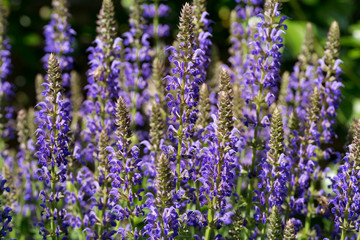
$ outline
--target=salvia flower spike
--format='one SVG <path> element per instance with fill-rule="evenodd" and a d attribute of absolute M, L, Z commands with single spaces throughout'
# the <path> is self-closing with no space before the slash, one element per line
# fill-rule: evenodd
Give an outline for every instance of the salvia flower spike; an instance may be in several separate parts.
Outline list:
<path fill-rule="evenodd" d="M 67 225 L 65 224 L 68 214 L 61 200 L 64 196 L 65 190 L 65 183 L 67 179 L 67 172 L 68 158 L 70 154 L 69 149 L 69 139 L 68 135 L 70 131 L 69 120 L 69 103 L 63 100 L 62 92 L 63 91 L 59 61 L 54 54 L 50 54 L 48 61 L 47 81 L 44 84 L 45 88 L 44 95 L 44 101 L 39 103 L 38 106 L 40 109 L 37 118 L 40 127 L 36 130 L 38 151 L 36 153 L 38 160 L 38 164 L 40 167 L 37 171 L 38 179 L 43 182 L 45 187 L 48 191 L 42 190 L 40 193 L 41 205 L 44 210 L 42 221 L 43 223 L 40 232 L 43 237 L 51 236 L 53 240 L 60 235 L 68 235 Z M 46 227 L 50 221 L 50 228 Z"/>
<path fill-rule="evenodd" d="M 340 78 L 341 70 L 340 65 L 342 62 L 339 58 L 340 32 L 338 23 L 335 20 L 331 25 L 328 34 L 324 55 L 319 61 L 318 71 L 319 77 L 318 75 L 317 83 L 321 90 L 321 94 L 323 99 L 323 106 L 321 111 L 322 119 L 321 125 L 322 129 L 322 141 L 329 144 L 335 136 L 333 130 L 335 122 L 335 119 L 337 115 L 336 111 L 339 107 L 340 102 L 341 98 L 341 87 L 344 87 Z"/>
<path fill-rule="evenodd" d="M 271 214 L 269 218 L 269 229 L 267 235 L 270 240 L 274 240 L 281 239 L 282 235 L 282 217 L 280 213 L 278 208 L 274 206 L 272 209 Z"/>
<path fill-rule="evenodd" d="M 354 134 L 352 143 L 349 145 L 349 149 L 340 166 L 338 172 L 336 176 L 332 178 L 332 183 L 333 193 L 335 194 L 334 198 L 330 202 L 331 210 L 335 216 L 335 227 L 341 230 L 341 239 L 344 240 L 347 235 L 348 237 L 348 232 L 355 231 L 359 228 L 360 223 L 357 217 L 360 213 L 358 208 L 355 202 L 359 193 L 358 187 L 355 187 L 359 177 L 360 155 L 360 121 L 357 119 L 356 126 L 356 130 Z"/>
<path fill-rule="evenodd" d="M 6 144 L 2 142 L 5 140 L 12 137 L 14 130 L 14 124 L 13 120 L 14 116 L 13 114 L 14 110 L 12 107 L 7 105 L 14 96 L 14 86 L 7 80 L 11 72 L 10 46 L 6 31 L 7 29 L 7 13 L 3 0 L 0 3 L 0 59 L 0 68 L 1 66 L 0 75 L 0 153 L 2 156 L 3 152 L 2 145 Z"/>
<path fill-rule="evenodd" d="M 196 109 L 199 90 L 200 79 L 197 79 L 199 72 L 197 68 L 198 55 L 203 53 L 200 49 L 194 49 L 195 45 L 195 39 L 192 7 L 187 2 L 183 7 L 181 12 L 179 28 L 180 30 L 177 36 L 178 48 L 172 47 L 169 48 L 172 52 L 169 59 L 173 65 L 172 72 L 175 74 L 166 76 L 167 82 L 167 89 L 169 92 L 167 96 L 169 100 L 168 105 L 171 115 L 172 122 L 169 130 L 178 139 L 177 160 L 177 190 L 181 189 L 180 188 L 181 165 L 182 155 L 185 150 L 183 147 L 184 141 L 188 138 L 193 136 L 193 129 L 197 118 Z M 171 89 L 176 92 L 172 94 Z"/>
<path fill-rule="evenodd" d="M 295 240 L 296 238 L 296 236 L 293 222 L 290 218 L 286 223 L 284 230 L 284 232 L 283 239 L 286 240 Z"/>
<path fill-rule="evenodd" d="M 62 71 L 62 79 L 64 87 L 70 87 L 70 72 L 73 68 L 73 64 L 74 60 L 72 56 L 73 50 L 74 37 L 76 33 L 71 27 L 69 22 L 70 18 L 69 12 L 67 8 L 67 0 L 52 0 L 52 10 L 53 10 L 49 24 L 45 26 L 44 32 L 45 40 L 45 50 L 46 54 L 44 58 L 45 66 L 46 66 L 50 54 L 53 53 L 59 58 L 60 64 L 60 68 Z"/>

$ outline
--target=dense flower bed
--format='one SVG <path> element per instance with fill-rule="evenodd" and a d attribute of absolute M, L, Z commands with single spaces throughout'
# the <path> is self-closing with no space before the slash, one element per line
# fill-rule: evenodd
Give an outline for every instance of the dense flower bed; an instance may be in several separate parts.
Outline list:
<path fill-rule="evenodd" d="M 144 2 L 140 0 L 132 1 L 128 32 L 118 33 L 114 17 L 115 9 L 112 0 L 103 0 L 97 23 L 97 36 L 88 51 L 89 68 L 86 88 L 81 89 L 78 75 L 74 70 L 73 47 L 76 34 L 70 25 L 66 0 L 53 0 L 53 11 L 50 23 L 44 29 L 45 43 L 44 70 L 45 76 L 37 79 L 37 106 L 29 109 L 17 109 L 11 104 L 16 90 L 8 80 L 11 68 L 9 40 L 6 35 L 6 12 L 1 4 L 0 33 L 0 227 L 2 239 L 231 239 L 360 239 L 360 121 L 354 120 L 349 132 L 348 152 L 343 156 L 330 147 L 336 136 L 334 129 L 343 85 L 340 76 L 342 62 L 339 58 L 339 27 L 336 21 L 331 24 L 323 56 L 315 54 L 312 24 L 308 23 L 302 49 L 292 72 L 281 73 L 280 69 L 288 18 L 281 14 L 280 0 L 239 0 L 231 15 L 230 43 L 228 64 L 211 61 L 212 20 L 206 10 L 206 0 L 195 0 L 185 4 L 181 10 L 177 36 L 172 46 L 165 45 L 172 32 L 165 20 L 171 10 L 165 1 Z"/>

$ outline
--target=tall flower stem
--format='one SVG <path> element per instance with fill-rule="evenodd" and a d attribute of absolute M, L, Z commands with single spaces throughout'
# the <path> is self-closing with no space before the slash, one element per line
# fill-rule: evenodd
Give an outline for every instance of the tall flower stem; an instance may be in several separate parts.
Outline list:
<path fill-rule="evenodd" d="M 313 200 L 314 200 L 312 195 L 311 194 L 307 208 L 307 213 L 305 223 L 305 227 L 304 231 L 305 233 L 309 233 L 310 229 L 312 214 L 312 210 Z M 311 183 L 310 192 L 313 193 L 314 193 L 315 189 L 315 181 L 312 181 Z"/>
<path fill-rule="evenodd" d="M 259 148 L 260 127 L 266 128 L 266 125 L 263 126 L 261 116 L 262 106 L 270 106 L 273 101 L 271 97 L 266 99 L 264 95 L 269 96 L 273 95 L 272 88 L 276 85 L 280 78 L 279 74 L 279 70 L 281 54 L 279 51 L 283 46 L 283 40 L 281 36 L 284 32 L 282 29 L 284 27 L 283 22 L 287 17 L 278 18 L 280 17 L 280 1 L 276 0 L 265 0 L 264 14 L 259 14 L 261 22 L 257 24 L 257 31 L 254 36 L 254 40 L 249 44 L 252 48 L 251 52 L 253 56 L 254 64 L 253 62 L 248 70 L 250 83 L 251 95 L 254 96 L 254 90 L 258 92 L 250 103 L 250 110 L 253 110 L 255 104 L 256 108 L 256 115 L 254 131 L 254 138 L 252 144 L 252 160 L 249 175 L 250 175 L 249 184 L 246 201 L 247 205 L 245 215 L 248 219 L 250 213 L 252 198 L 252 193 L 254 189 L 254 185 L 256 168 L 256 155 Z M 250 237 L 250 230 L 248 229 L 247 235 Z"/>
<path fill-rule="evenodd" d="M 183 7 L 180 18 L 179 30 L 180 30 L 177 36 L 178 42 L 177 47 L 171 47 L 168 49 L 174 53 L 168 58 L 173 64 L 173 72 L 178 74 L 165 76 L 168 82 L 167 90 L 174 89 L 176 93 L 169 92 L 168 95 L 172 100 L 168 103 L 170 107 L 170 111 L 174 121 L 178 121 L 172 124 L 172 130 L 176 136 L 175 136 L 178 140 L 178 147 L 176 157 L 176 175 L 177 173 L 176 191 L 180 190 L 181 176 L 181 162 L 184 138 L 188 138 L 191 136 L 185 135 L 185 132 L 192 131 L 191 126 L 185 124 L 191 121 L 186 114 L 192 110 L 192 108 L 196 105 L 198 89 L 198 83 L 195 79 L 196 69 L 196 62 L 195 64 L 196 57 L 194 47 L 194 35 L 193 12 L 192 8 L 187 2 Z M 177 131 L 175 127 L 178 127 Z"/>
<path fill-rule="evenodd" d="M 51 204 L 51 235 L 53 240 L 57 239 L 56 232 L 55 219 L 54 214 L 56 206 L 56 201 L 55 198 Z M 56 180 L 57 176 L 56 175 L 55 162 L 52 165 L 50 173 L 51 175 L 51 191 L 53 195 L 54 197 L 56 193 L 55 186 L 56 188 Z M 56 59 L 54 55 L 50 55 L 49 60 L 49 75 L 52 74 L 50 71 L 56 71 L 56 63 L 59 64 Z M 54 107 L 54 109 L 52 113 L 52 122 L 55 123 L 58 116 L 58 104 L 56 99 L 55 97 L 51 99 L 54 101 L 52 103 Z M 52 131 L 54 135 L 54 140 L 51 145 L 51 149 L 56 149 L 55 142 L 58 141 L 58 131 L 56 127 L 56 124 L 52 124 Z M 55 91 L 54 96 L 57 96 L 59 92 L 59 89 L 55 88 Z M 56 157 L 56 153 L 55 156 L 51 156 L 54 160 L 55 161 Z M 55 79 L 52 80 L 55 81 Z"/>
<path fill-rule="evenodd" d="M 156 56 L 159 56 L 160 49 L 159 40 L 159 36 L 158 32 L 159 26 L 159 0 L 154 0 L 155 14 L 154 19 L 153 17 L 154 33 L 154 40 L 155 46 Z"/>
<path fill-rule="evenodd" d="M 248 186 L 247 199 L 246 216 L 247 218 L 250 214 L 251 202 L 251 195 L 254 189 L 253 187 L 255 178 L 254 177 L 255 166 L 257 149 L 258 145 L 258 133 L 260 124 L 260 115 L 261 107 L 259 103 L 256 106 L 256 119 L 257 123 L 254 130 L 253 148 L 252 155 L 251 169 L 250 176 L 250 182 Z M 260 87 L 258 98 L 261 98 L 263 93 L 263 84 L 261 84 Z M 263 79 L 265 74 L 263 69 L 262 78 Z"/>
<path fill-rule="evenodd" d="M 205 236 L 205 240 L 209 240 L 213 239 L 211 238 L 212 234 L 212 226 L 211 228 L 210 224 L 213 220 L 215 213 L 214 209 L 210 206 L 209 205 L 208 214 L 208 220 L 209 224 L 206 229 Z"/>
<path fill-rule="evenodd" d="M 349 215 L 348 210 L 350 205 L 350 201 L 348 201 L 345 209 L 346 213 L 345 214 L 344 223 L 343 221 L 344 227 L 342 228 L 341 239 L 341 240 L 345 240 L 346 235 L 347 233 L 347 229 L 346 227 L 348 223 L 348 213 Z M 359 239 L 360 233 L 358 237 L 357 239 Z M 349 190 L 348 191 L 349 193 Z"/>
<path fill-rule="evenodd" d="M 48 62 L 47 80 L 44 84 L 45 88 L 44 95 L 44 102 L 39 103 L 40 110 L 38 114 L 38 119 L 39 127 L 36 132 L 37 136 L 37 142 L 38 150 L 35 155 L 38 157 L 40 167 L 37 171 L 39 180 L 44 182 L 44 186 L 49 188 L 50 193 L 43 190 L 39 193 L 42 200 L 42 206 L 47 214 L 47 219 L 43 218 L 43 224 L 40 231 L 42 235 L 48 234 L 53 239 L 57 239 L 59 234 L 59 229 L 61 230 L 60 234 L 67 234 L 66 225 L 61 224 L 66 217 L 62 216 L 58 208 L 60 200 L 63 196 L 64 186 L 68 176 L 67 162 L 67 158 L 70 154 L 68 147 L 69 143 L 68 135 L 70 130 L 69 126 L 70 122 L 70 118 L 69 109 L 61 94 L 63 89 L 61 77 L 59 61 L 54 54 L 50 54 Z M 50 221 L 50 229 L 46 229 L 46 221 Z"/>
<path fill-rule="evenodd" d="M 181 179 L 180 181 L 181 169 L 181 157 L 182 153 L 183 133 L 183 122 L 184 106 L 185 104 L 184 99 L 185 89 L 186 79 L 186 75 L 184 74 L 182 79 L 182 83 L 180 91 L 180 115 L 179 120 L 178 139 L 178 145 L 177 158 L 176 156 L 177 162 L 177 174 L 176 191 L 179 191 L 180 189 L 180 185 Z M 185 66 L 187 66 L 187 61 L 185 61 Z M 185 54 L 187 55 L 187 51 Z"/>
<path fill-rule="evenodd" d="M 218 103 L 217 135 L 218 149 L 218 161 L 215 165 L 216 173 L 215 188 L 214 190 L 218 193 L 213 197 L 212 204 L 211 201 L 209 205 L 208 216 L 208 226 L 206 230 L 206 240 L 212 239 L 212 233 L 213 221 L 215 217 L 215 209 L 221 209 L 223 206 L 224 198 L 225 196 L 223 192 L 222 184 L 228 184 L 228 181 L 233 181 L 233 179 L 228 179 L 224 180 L 222 177 L 228 173 L 224 173 L 225 169 L 231 164 L 226 163 L 226 154 L 231 150 L 231 145 L 229 145 L 231 132 L 234 126 L 233 113 L 233 90 L 231 85 L 230 76 L 226 69 L 222 68 L 220 72 L 219 80 L 220 84 L 220 89 Z"/>

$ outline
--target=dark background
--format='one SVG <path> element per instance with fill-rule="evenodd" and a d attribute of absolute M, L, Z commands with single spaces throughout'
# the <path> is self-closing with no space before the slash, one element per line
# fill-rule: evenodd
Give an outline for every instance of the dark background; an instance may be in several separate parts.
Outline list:
<path fill-rule="evenodd" d="M 282 71 L 291 70 L 301 47 L 306 21 L 312 22 L 315 26 L 317 41 L 315 45 L 317 52 L 322 55 L 322 47 L 325 43 L 328 28 L 333 20 L 337 20 L 341 28 L 341 57 L 344 62 L 342 66 L 344 73 L 342 77 L 344 81 L 343 98 L 338 117 L 338 125 L 337 130 L 339 137 L 337 148 L 342 148 L 339 143 L 344 141 L 348 125 L 353 118 L 360 115 L 360 0 L 291 0 L 283 2 L 283 13 L 291 18 L 287 21 L 288 29 L 285 39 L 287 44 L 284 53 Z M 10 10 L 8 32 L 11 41 L 12 49 L 11 53 L 13 65 L 13 72 L 10 78 L 17 88 L 16 105 L 24 107 L 35 106 L 35 97 L 34 80 L 37 73 L 44 73 L 40 59 L 44 56 L 43 47 L 44 38 L 42 34 L 44 25 L 49 22 L 51 10 L 51 0 L 5 0 Z M 97 15 L 101 5 L 101 0 L 69 0 L 69 10 L 72 16 L 71 25 L 77 33 L 75 47 L 75 69 L 81 73 L 83 84 L 86 84 L 87 58 L 87 49 L 95 37 L 95 30 Z M 235 0 L 209 0 L 207 8 L 211 18 L 214 22 L 213 27 L 214 32 L 212 40 L 221 60 L 227 63 L 229 44 L 228 40 L 229 30 L 229 18 L 230 12 L 236 5 Z M 116 16 L 118 23 L 119 35 L 128 30 L 128 17 L 131 0 L 115 0 Z M 166 2 L 171 6 L 172 14 L 166 19 L 166 23 L 171 24 L 173 30 L 172 35 L 176 35 L 176 28 L 181 7 L 186 1 L 182 0 L 170 0 Z"/>

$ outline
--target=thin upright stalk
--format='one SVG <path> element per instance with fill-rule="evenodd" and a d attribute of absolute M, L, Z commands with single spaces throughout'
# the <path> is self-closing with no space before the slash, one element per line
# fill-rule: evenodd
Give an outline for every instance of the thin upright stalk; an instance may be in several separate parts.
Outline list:
<path fill-rule="evenodd" d="M 180 112 L 178 117 L 179 119 L 179 127 L 177 135 L 178 137 L 178 142 L 177 161 L 177 174 L 176 191 L 180 191 L 180 187 L 181 163 L 182 145 L 183 141 L 183 118 L 185 102 L 184 96 L 185 94 L 185 90 L 186 78 L 187 74 L 184 74 L 182 78 L 182 83 L 180 91 Z M 186 66 L 189 64 L 185 60 L 184 65 Z M 187 55 L 187 51 L 186 50 L 185 55 Z"/>
<path fill-rule="evenodd" d="M 308 233 L 310 231 L 311 217 L 312 208 L 313 202 L 314 199 L 312 195 L 311 194 L 307 208 L 307 213 L 305 223 L 305 233 Z M 314 193 L 315 188 L 315 184 L 313 180 L 311 183 L 310 192 L 313 193 Z"/>

